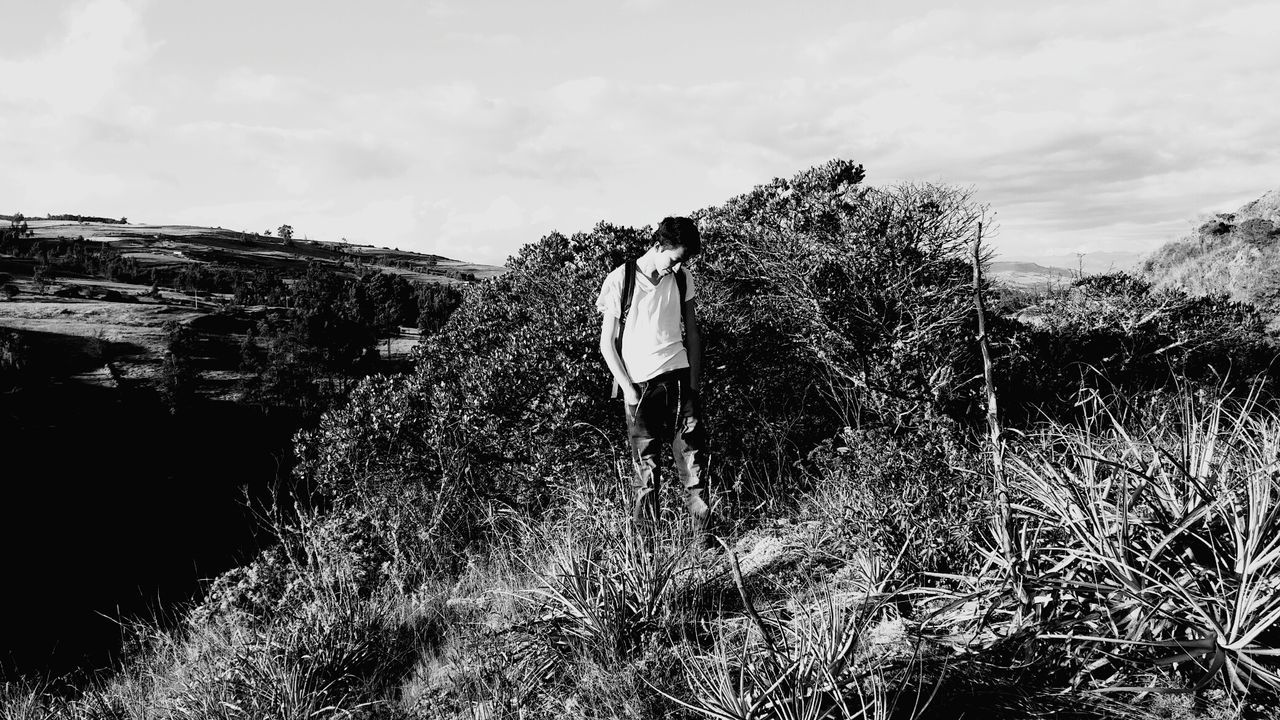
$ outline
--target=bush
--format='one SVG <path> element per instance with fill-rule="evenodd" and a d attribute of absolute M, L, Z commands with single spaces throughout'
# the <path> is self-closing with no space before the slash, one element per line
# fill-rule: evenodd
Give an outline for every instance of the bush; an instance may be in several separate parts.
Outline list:
<path fill-rule="evenodd" d="M 1260 377 L 1265 390 L 1274 392 L 1280 379 L 1280 368 L 1273 362 L 1280 347 L 1267 331 L 1265 319 L 1257 308 L 1219 296 L 1193 297 L 1176 290 L 1154 290 L 1147 282 L 1121 273 L 1085 278 L 1068 291 L 1046 298 L 1039 306 L 1022 312 L 1019 320 L 996 320 L 991 334 L 1008 339 L 996 345 L 995 371 L 1009 425 L 1026 428 L 1042 417 L 1070 420 L 1081 389 L 1092 388 L 1137 400 L 1152 393 L 1170 392 L 1187 383 L 1199 387 L 1225 386 L 1235 392 L 1245 392 Z"/>
<path fill-rule="evenodd" d="M 704 273 L 710 289 L 702 302 L 716 336 L 761 341 L 771 355 L 795 360 L 800 373 L 789 373 L 789 387 L 760 388 L 751 395 L 772 401 L 829 389 L 874 419 L 930 424 L 933 418 L 965 418 L 973 411 L 977 387 L 967 381 L 978 368 L 975 344 L 964 339 L 975 334 L 969 252 L 985 209 L 973 202 L 968 192 L 938 185 L 903 185 L 885 189 L 861 188 L 862 166 L 837 160 L 785 180 L 777 180 L 698 216 L 708 238 Z M 738 364 L 738 358 L 726 356 L 707 365 Z M 738 366 L 747 372 L 768 374 L 753 363 Z"/>
<path fill-rule="evenodd" d="M 947 451 L 929 437 L 911 433 L 894 434 L 885 430 L 845 428 L 838 437 L 828 441 L 810 454 L 811 489 L 802 496 L 801 515 L 822 520 L 822 545 L 848 559 L 867 553 L 896 568 L 898 578 L 913 578 L 918 572 L 957 573 L 970 571 L 979 555 L 971 539 L 983 529 L 986 492 L 977 473 L 951 465 Z M 973 457 L 969 463 L 977 467 L 979 458 Z"/>

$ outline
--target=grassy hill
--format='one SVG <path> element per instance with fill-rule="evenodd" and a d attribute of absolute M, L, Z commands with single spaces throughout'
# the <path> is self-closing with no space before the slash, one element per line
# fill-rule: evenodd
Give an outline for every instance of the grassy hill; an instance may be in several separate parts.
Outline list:
<path fill-rule="evenodd" d="M 231 399 L 242 376 L 239 349 L 252 325 L 285 308 L 237 305 L 231 287 L 236 280 L 222 280 L 215 289 L 202 289 L 201 278 L 246 277 L 256 273 L 275 274 L 290 284 L 313 267 L 350 279 L 375 271 L 400 277 L 416 286 L 435 285 L 460 286 L 505 272 L 505 268 L 432 255 L 366 245 L 279 238 L 209 227 L 116 222 L 102 219 L 26 219 L 22 251 L 0 252 L 0 285 L 9 289 L 0 300 L 0 329 L 19 333 L 30 356 L 28 367 L 38 368 L 42 375 L 107 387 L 118 387 L 122 381 L 153 385 L 162 371 L 172 322 L 189 327 L 196 333 L 197 366 L 201 395 Z M 385 359 L 404 358 L 419 339 L 415 328 L 406 328 L 378 345 Z M 78 256 L 75 265 L 50 264 L 49 256 Z M 6 227 L 14 221 L 13 216 L 0 216 Z"/>
<path fill-rule="evenodd" d="M 1194 295 L 1223 294 L 1234 300 L 1255 304 L 1272 318 L 1280 317 L 1280 188 L 1269 192 L 1231 213 L 1218 214 L 1207 220 L 1188 236 L 1169 243 L 1155 252 L 1141 264 L 1140 271 L 1157 289 L 1176 288 Z"/>

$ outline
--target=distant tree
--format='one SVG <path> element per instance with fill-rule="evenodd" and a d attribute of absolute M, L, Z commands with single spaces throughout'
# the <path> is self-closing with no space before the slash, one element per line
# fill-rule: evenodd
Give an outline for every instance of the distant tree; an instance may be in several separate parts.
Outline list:
<path fill-rule="evenodd" d="M 294 232 L 293 228 L 287 224 L 282 224 L 278 229 L 278 235 L 286 245 L 292 244 Z"/>
<path fill-rule="evenodd" d="M 462 303 L 463 293 L 456 286 L 432 283 L 418 287 L 418 325 L 420 332 L 425 336 L 439 331 L 453 312 Z"/>
<path fill-rule="evenodd" d="M 48 283 L 55 278 L 51 265 L 45 264 L 38 264 L 33 268 L 32 279 L 39 292 L 43 293 Z"/>
<path fill-rule="evenodd" d="M 126 217 L 121 217 L 120 221 L 120 224 L 128 224 L 128 218 Z"/>
<path fill-rule="evenodd" d="M 0 334 L 0 389 L 6 389 L 17 385 L 29 363 L 30 349 L 22 335 L 14 331 L 2 330 Z"/>
<path fill-rule="evenodd" d="M 7 239 L 18 240 L 24 237 L 29 237 L 34 234 L 30 229 L 23 213 L 15 213 L 10 220 L 9 232 L 5 233 Z"/>
<path fill-rule="evenodd" d="M 240 347 L 240 369 L 254 375 L 259 372 L 261 368 L 258 358 L 257 335 L 254 325 L 250 325 L 243 338 Z"/>
<path fill-rule="evenodd" d="M 161 384 L 160 391 L 171 413 L 177 413 L 191 404 L 195 400 L 198 375 L 192 360 L 192 356 L 196 342 L 196 336 L 191 328 L 176 321 L 170 320 L 164 324 L 163 329 L 166 336 L 166 351 L 161 370 Z"/>
<path fill-rule="evenodd" d="M 264 231 L 263 235 L 266 237 L 271 237 L 273 233 L 272 234 L 272 230 L 268 229 Z"/>

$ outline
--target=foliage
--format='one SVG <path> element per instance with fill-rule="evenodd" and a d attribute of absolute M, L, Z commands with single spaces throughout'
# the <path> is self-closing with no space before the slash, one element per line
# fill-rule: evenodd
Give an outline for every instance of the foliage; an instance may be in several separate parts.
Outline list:
<path fill-rule="evenodd" d="M 19 384 L 25 372 L 30 361 L 30 347 L 22 335 L 15 331 L 5 330 L 0 332 L 0 390 L 6 390 Z"/>
<path fill-rule="evenodd" d="M 1134 397 L 1156 391 L 1171 391 L 1184 382 L 1210 387 L 1224 383 L 1239 391 L 1261 376 L 1269 391 L 1276 390 L 1280 371 L 1273 362 L 1279 346 L 1265 330 L 1265 321 L 1256 308 L 1219 296 L 1193 297 L 1177 290 L 1154 290 L 1146 281 L 1121 273 L 1084 278 L 1066 292 L 1047 298 L 1038 306 L 1022 312 L 1020 322 L 997 322 L 993 332 L 1007 338 L 996 358 L 997 383 L 1005 400 L 1006 415 L 1013 426 L 1026 426 L 1043 415 L 1058 419 L 1069 419 L 1081 387 L 1092 387 L 1103 376 L 1112 390 Z"/>
<path fill-rule="evenodd" d="M 786 180 L 777 180 L 702 213 L 698 218 L 708 239 L 703 274 L 709 289 L 702 301 L 711 330 L 707 345 L 727 353 L 708 362 L 709 367 L 730 366 L 733 374 L 720 380 L 707 373 L 711 390 L 747 383 L 749 398 L 790 399 L 830 387 L 850 415 L 865 411 L 887 423 L 913 423 L 941 417 L 964 418 L 972 409 L 976 386 L 968 381 L 977 366 L 972 342 L 964 340 L 973 335 L 970 247 L 985 209 L 972 201 L 970 192 L 938 185 L 904 185 L 883 189 L 861 187 L 862 166 L 835 160 Z M 784 363 L 800 371 L 782 372 L 783 380 L 769 380 L 771 368 Z M 751 411 L 735 402 L 731 410 L 735 417 Z"/>
<path fill-rule="evenodd" d="M 983 525 L 984 493 L 978 474 L 950 464 L 945 450 L 927 436 L 913 433 L 892 434 L 884 430 L 855 430 L 846 426 L 837 437 L 827 441 L 810 454 L 811 485 L 801 507 L 802 517 L 820 518 L 825 535 L 822 544 L 847 559 L 868 552 L 886 564 L 893 564 L 901 577 L 910 578 L 919 572 L 960 573 L 972 566 L 977 556 L 971 540 Z"/>
<path fill-rule="evenodd" d="M 53 220 L 83 222 L 109 224 L 127 224 L 127 218 L 122 218 L 118 219 L 96 216 L 73 214 L 46 214 L 45 220 Z"/>
<path fill-rule="evenodd" d="M 463 298 L 463 292 L 453 285 L 437 284 L 426 284 L 418 288 L 418 301 L 417 325 L 423 335 L 428 335 L 442 329 L 448 318 L 461 303 Z"/>
<path fill-rule="evenodd" d="M 653 634 L 671 631 L 676 622 L 682 556 L 688 553 L 669 542 L 648 543 L 625 522 L 620 533 L 596 539 L 602 543 L 572 537 L 550 544 L 546 568 L 541 573 L 542 583 L 527 594 L 542 609 L 534 629 L 547 641 L 550 650 L 562 659 L 585 658 L 605 667 L 615 667 L 637 656 Z"/>
<path fill-rule="evenodd" d="M 1041 616 L 1058 633 L 1044 636 L 1070 644 L 1082 658 L 1080 681 L 1105 686 L 1162 684 L 1161 668 L 1169 668 L 1195 690 L 1215 685 L 1237 694 L 1280 692 L 1280 674 L 1272 657 L 1280 654 L 1280 637 L 1275 630 L 1280 608 L 1280 420 L 1251 401 L 1185 399 L 1145 429 L 1135 430 L 1109 409 L 1099 410 L 1096 422 L 1079 429 L 1054 427 L 1037 441 L 1042 449 L 1017 456 L 1010 467 L 1026 536 L 1041 538 L 1034 560 L 1044 592 Z"/>
<path fill-rule="evenodd" d="M 171 413 L 177 413 L 189 407 L 195 399 L 199 376 L 195 368 L 192 357 L 196 346 L 196 334 L 191 327 L 176 321 L 171 320 L 166 322 L 163 328 L 166 338 L 166 347 L 161 373 L 160 394 Z"/>
<path fill-rule="evenodd" d="M 452 425 L 452 419 L 434 411 L 434 401 L 419 375 L 379 376 L 370 377 L 353 389 L 346 403 L 325 414 L 315 430 L 300 433 L 296 442 L 299 476 L 306 479 L 326 511 L 314 519 L 309 532 L 335 558 L 345 553 L 349 564 L 360 569 L 360 585 L 388 582 L 400 587 L 411 587 L 423 581 L 426 574 L 452 563 L 466 541 L 480 509 L 480 481 L 471 465 L 465 434 Z"/>
<path fill-rule="evenodd" d="M 697 659 L 686 667 L 691 701 L 676 701 L 702 716 L 719 720 L 750 720 L 756 718 L 796 719 L 917 717 L 928 705 L 927 699 L 896 713 L 903 691 L 909 687 L 901 673 L 892 670 L 888 656 L 860 653 L 860 645 L 877 619 L 883 618 L 888 606 L 870 597 L 843 608 L 828 600 L 824 608 L 804 609 L 790 621 L 758 626 L 759 634 L 724 633 L 711 654 Z"/>
<path fill-rule="evenodd" d="M 337 586 L 324 596 L 273 616 L 268 622 L 245 626 L 227 619 L 211 621 L 178 633 L 158 633 L 147 641 L 152 653 L 147 661 L 153 680 L 151 706 L 169 718 L 289 718 L 352 717 L 353 713 L 373 711 L 384 704 L 389 689 L 408 671 L 416 643 L 421 641 L 414 628 L 402 625 L 383 599 L 363 599 Z"/>

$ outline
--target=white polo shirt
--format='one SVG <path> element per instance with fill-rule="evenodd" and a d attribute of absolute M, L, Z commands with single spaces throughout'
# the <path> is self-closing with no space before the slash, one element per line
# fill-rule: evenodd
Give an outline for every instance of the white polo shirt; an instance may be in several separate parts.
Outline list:
<path fill-rule="evenodd" d="M 682 311 L 678 284 L 674 274 L 663 275 L 655 286 L 643 272 L 637 270 L 633 295 L 623 333 L 622 360 L 632 381 L 638 383 L 648 380 L 669 371 L 690 366 L 682 335 Z M 625 264 L 610 272 L 604 281 L 595 306 L 602 314 L 617 317 L 621 307 L 620 297 L 624 283 Z M 693 299 L 696 294 L 692 273 L 681 267 L 686 279 L 686 301 Z"/>

